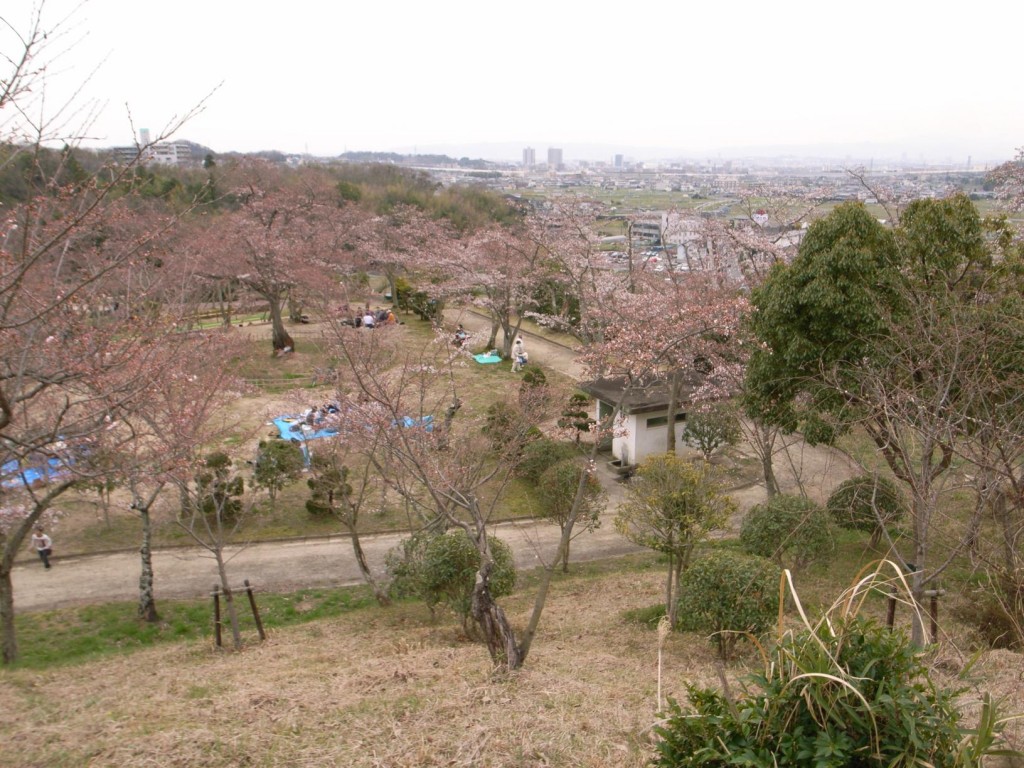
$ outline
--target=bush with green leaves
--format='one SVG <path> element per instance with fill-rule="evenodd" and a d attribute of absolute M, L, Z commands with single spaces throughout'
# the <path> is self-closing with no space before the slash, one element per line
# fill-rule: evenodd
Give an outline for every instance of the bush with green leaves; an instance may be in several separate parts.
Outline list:
<path fill-rule="evenodd" d="M 700 451 L 705 460 L 710 460 L 713 454 L 721 447 L 736 444 L 741 435 L 740 421 L 736 408 L 729 402 L 721 402 L 712 404 L 700 410 L 695 410 L 688 413 L 682 437 L 685 441 L 694 446 Z"/>
<path fill-rule="evenodd" d="M 718 549 L 694 562 L 682 575 L 679 587 L 676 629 L 708 633 L 723 659 L 731 658 L 736 642 L 747 633 L 756 637 L 765 632 L 777 618 L 779 610 L 779 596 L 780 570 L 775 564 L 766 559 Z"/>
<path fill-rule="evenodd" d="M 445 605 L 461 617 L 464 627 L 468 628 L 475 578 L 480 565 L 480 556 L 475 545 L 463 530 L 457 529 L 441 534 L 420 534 L 405 540 L 386 557 L 386 566 L 391 579 L 391 593 L 397 597 L 415 597 L 423 600 L 433 613 L 438 605 Z M 490 578 L 491 597 L 497 598 L 511 593 L 515 586 L 516 574 L 511 548 L 501 540 L 492 536 L 487 539 L 495 565 Z"/>
<path fill-rule="evenodd" d="M 575 444 L 579 445 L 583 433 L 588 433 L 595 423 L 594 419 L 591 415 L 591 399 L 588 395 L 578 392 L 571 395 L 558 420 L 557 424 L 560 428 L 573 431 Z"/>
<path fill-rule="evenodd" d="M 235 473 L 233 461 L 230 456 L 223 452 L 217 451 L 206 456 L 202 467 L 195 477 L 198 504 L 201 510 L 207 517 L 219 519 L 221 523 L 236 522 L 241 514 L 243 506 L 242 496 L 244 492 L 244 479 Z"/>
<path fill-rule="evenodd" d="M 311 497 L 305 502 L 306 512 L 316 517 L 328 517 L 339 513 L 344 521 L 352 518 L 352 510 L 349 501 L 353 491 L 348 479 L 350 471 L 348 467 L 337 462 L 332 454 L 322 455 L 318 453 L 311 457 L 310 475 L 307 484 L 311 492 Z"/>
<path fill-rule="evenodd" d="M 565 460 L 580 457 L 580 451 L 573 443 L 553 440 L 546 438 L 541 438 L 527 444 L 524 449 L 522 459 L 517 468 L 517 474 L 533 484 L 539 483 L 541 475 L 548 469 L 558 463 Z"/>
<path fill-rule="evenodd" d="M 605 497 L 601 484 L 587 462 L 581 456 L 556 463 L 543 472 L 537 485 L 539 504 L 542 516 L 559 526 L 564 535 L 568 531 L 573 535 L 567 540 L 562 560 L 563 572 L 568 573 L 571 539 L 583 532 L 590 532 L 598 528 L 600 514 L 604 507 Z M 582 480 L 584 493 L 576 506 L 576 495 Z"/>
<path fill-rule="evenodd" d="M 837 524 L 844 529 L 871 532 L 871 546 L 877 545 L 885 528 L 906 516 L 907 506 L 905 499 L 895 484 L 890 479 L 876 475 L 866 474 L 844 481 L 829 497 L 826 507 Z"/>
<path fill-rule="evenodd" d="M 614 521 L 616 529 L 632 542 L 667 555 L 668 575 L 665 585 L 665 606 L 670 623 L 675 625 L 681 577 L 688 567 L 695 547 L 714 531 L 724 528 L 737 506 L 725 492 L 720 473 L 708 463 L 697 463 L 685 460 L 674 453 L 650 454 L 640 465 L 633 480 L 627 488 L 625 501 L 620 505 Z"/>
<path fill-rule="evenodd" d="M 667 720 L 654 729 L 657 736 L 655 765 L 667 768 L 742 766 L 783 766 L 801 768 L 920 766 L 975 768 L 982 765 L 985 754 L 998 754 L 1002 723 L 989 699 L 984 700 L 978 729 L 962 729 L 955 699 L 957 692 L 939 689 L 930 679 L 921 658 L 904 635 L 859 617 L 824 622 L 798 634 L 786 633 L 767 657 L 764 674 L 750 676 L 738 699 L 712 689 L 688 686 L 689 710 L 670 700 Z"/>
<path fill-rule="evenodd" d="M 305 465 L 305 457 L 300 446 L 296 443 L 279 439 L 274 439 L 267 441 L 260 441 L 253 471 L 253 484 L 267 491 L 273 509 L 276 504 L 276 496 L 285 486 L 298 480 Z"/>
<path fill-rule="evenodd" d="M 750 554 L 772 559 L 781 567 L 798 572 L 813 563 L 829 562 L 834 556 L 835 546 L 831 517 L 821 505 L 803 497 L 787 495 L 776 495 L 763 504 L 755 505 L 743 520 L 740 532 L 740 542 L 744 550 Z"/>

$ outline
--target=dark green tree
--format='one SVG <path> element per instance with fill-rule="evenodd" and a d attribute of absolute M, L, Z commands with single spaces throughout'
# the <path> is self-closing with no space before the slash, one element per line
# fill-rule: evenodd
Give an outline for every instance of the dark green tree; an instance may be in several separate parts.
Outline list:
<path fill-rule="evenodd" d="M 206 457 L 204 465 L 195 478 L 199 509 L 209 517 L 215 516 L 226 522 L 235 522 L 239 517 L 243 506 L 242 497 L 244 490 L 244 478 L 236 473 L 230 456 L 224 452 L 216 451 Z"/>
<path fill-rule="evenodd" d="M 744 518 L 740 532 L 740 542 L 746 552 L 775 561 L 781 567 L 799 571 L 814 563 L 826 562 L 834 556 L 835 546 L 831 520 L 823 507 L 809 499 L 790 495 L 776 495 L 763 504 L 755 505 Z"/>
<path fill-rule="evenodd" d="M 378 602 L 382 605 L 390 604 L 390 596 L 374 575 L 361 545 L 359 526 L 360 515 L 370 498 L 383 498 L 376 488 L 376 478 L 369 464 L 364 465 L 362 472 L 353 477 L 350 468 L 345 464 L 344 448 L 336 444 L 316 450 L 311 459 L 310 474 L 307 484 L 311 491 L 311 497 L 305 505 L 308 512 L 317 517 L 331 517 L 339 521 L 350 538 L 356 562 L 364 579 L 371 587 Z"/>
<path fill-rule="evenodd" d="M 871 547 L 877 546 L 885 530 L 906 516 L 906 502 L 899 490 L 893 482 L 879 475 L 865 474 L 846 481 L 839 486 L 828 499 L 826 507 L 841 528 L 871 532 Z"/>
<path fill-rule="evenodd" d="M 582 434 L 588 432 L 596 422 L 590 415 L 588 407 L 591 402 L 590 398 L 582 393 L 574 393 L 570 398 L 557 423 L 560 428 L 574 430 L 574 442 L 579 445 Z"/>
<path fill-rule="evenodd" d="M 748 366 L 745 403 L 750 413 L 787 430 L 800 429 L 809 442 L 829 441 L 855 423 L 866 431 L 898 480 L 907 486 L 911 521 L 910 552 L 894 555 L 917 566 L 912 579 L 915 598 L 961 553 L 977 533 L 977 519 L 963 521 L 942 562 L 932 563 L 932 524 L 953 457 L 980 434 L 992 402 L 987 393 L 1006 392 L 1005 382 L 1019 379 L 1021 353 L 1024 349 L 1024 315 L 1020 301 L 1020 260 L 1004 221 L 983 220 L 966 195 L 940 200 L 919 200 L 908 205 L 895 229 L 885 229 L 859 204 L 845 204 L 809 228 L 797 257 L 790 266 L 776 265 L 763 285 L 752 293 L 751 328 L 758 342 Z M 923 644 L 923 628 L 915 621 L 914 641 Z"/>
<path fill-rule="evenodd" d="M 305 465 L 305 458 L 299 445 L 290 441 L 274 439 L 267 441 L 260 441 L 254 466 L 253 477 L 253 484 L 267 491 L 272 511 L 276 509 L 276 496 L 286 486 L 298 480 Z"/>

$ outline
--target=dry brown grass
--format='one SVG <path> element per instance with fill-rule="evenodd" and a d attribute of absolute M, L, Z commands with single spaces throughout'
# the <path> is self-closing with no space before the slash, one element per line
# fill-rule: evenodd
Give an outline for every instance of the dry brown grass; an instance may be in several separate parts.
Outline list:
<path fill-rule="evenodd" d="M 655 715 L 656 634 L 621 622 L 620 611 L 658 598 L 661 576 L 647 573 L 567 583 L 551 601 L 541 635 L 524 671 L 495 679 L 485 649 L 458 636 L 453 621 L 431 623 L 418 605 L 366 611 L 348 618 L 277 633 L 264 645 L 236 654 L 218 653 L 203 645 L 186 644 L 51 672 L 16 671 L 0 675 L 0 693 L 6 705 L 1 742 L 20 746 L 3 750 L 0 766 L 194 766 L 276 765 L 445 766 L 515 765 L 638 766 L 645 762 L 644 736 Z M 513 615 L 522 622 L 529 607 L 528 594 L 508 601 Z M 702 645 L 696 655 L 711 657 Z"/>
<path fill-rule="evenodd" d="M 650 729 L 656 718 L 658 633 L 623 622 L 622 611 L 659 602 L 663 576 L 660 567 L 562 581 L 557 585 L 525 670 L 496 678 L 483 647 L 460 637 L 454 620 L 430 621 L 422 607 L 408 604 L 386 609 L 368 609 L 350 616 L 275 633 L 267 643 L 230 655 L 193 642 L 64 669 L 0 672 L 0 692 L 5 710 L 0 732 L 1 766 L 590 766 L 642 766 L 650 755 Z M 717 686 L 716 663 L 710 646 L 697 636 L 672 634 L 665 645 L 664 693 L 681 697 L 684 681 Z M 1008 697 L 1011 711 L 1024 711 L 1020 655 L 1000 652 L 987 655 L 979 669 L 983 688 Z M 526 590 L 506 601 L 511 616 L 521 627 L 533 596 Z M 938 675 L 950 675 L 964 665 L 956 654 L 943 654 L 936 665 Z"/>

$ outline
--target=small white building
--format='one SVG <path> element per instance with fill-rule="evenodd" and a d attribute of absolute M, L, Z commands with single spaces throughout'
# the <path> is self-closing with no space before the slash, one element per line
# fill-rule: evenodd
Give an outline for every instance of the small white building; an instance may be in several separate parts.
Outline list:
<path fill-rule="evenodd" d="M 666 379 L 661 378 L 647 384 L 632 382 L 619 377 L 596 380 L 582 384 L 581 389 L 596 401 L 594 418 L 601 424 L 614 412 L 617 402 L 621 407 L 610 446 L 613 458 L 623 467 L 639 464 L 650 454 L 665 453 L 669 428 L 674 428 L 677 450 L 687 446 L 682 437 L 685 429 L 687 411 L 694 386 L 685 386 L 676 404 L 675 413 L 669 418 L 669 392 Z"/>

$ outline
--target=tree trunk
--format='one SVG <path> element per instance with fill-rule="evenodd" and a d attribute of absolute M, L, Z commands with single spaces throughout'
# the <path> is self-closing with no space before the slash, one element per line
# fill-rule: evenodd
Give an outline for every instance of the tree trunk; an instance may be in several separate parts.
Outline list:
<path fill-rule="evenodd" d="M 387 606 L 391 604 L 391 600 L 387 593 L 381 586 L 374 577 L 366 559 L 364 551 L 361 546 L 361 542 L 355 530 L 350 530 L 353 549 L 357 564 L 364 579 L 371 587 L 378 604 L 382 606 Z"/>
<path fill-rule="evenodd" d="M 667 422 L 666 449 L 666 453 L 676 454 L 676 423 L 675 418 L 678 407 L 679 392 L 681 383 L 677 373 L 670 374 L 669 385 L 669 396 Z"/>
<path fill-rule="evenodd" d="M 570 541 L 566 540 L 562 556 L 562 570 L 563 574 L 569 574 L 569 567 Z"/>
<path fill-rule="evenodd" d="M 666 615 L 669 619 L 670 627 L 675 627 L 676 621 L 676 606 L 673 597 L 673 588 L 675 576 L 675 561 L 673 553 L 669 552 L 668 556 L 669 560 L 669 564 L 666 585 Z"/>
<path fill-rule="evenodd" d="M 477 573 L 472 599 L 471 614 L 479 627 L 492 659 L 498 667 L 513 670 L 520 668 L 525 658 L 516 642 L 514 633 L 502 609 L 492 599 L 489 588 L 489 580 L 493 565 L 488 554 L 485 561 L 483 555 L 481 566 Z"/>
<path fill-rule="evenodd" d="M 499 328 L 500 328 L 500 324 L 496 317 L 492 316 L 490 333 L 487 344 L 488 350 L 496 348 L 496 341 Z"/>
<path fill-rule="evenodd" d="M 295 347 L 294 341 L 285 328 L 283 322 L 280 299 L 268 300 L 272 330 L 272 345 L 275 352 L 288 348 L 294 351 Z"/>
<path fill-rule="evenodd" d="M 0 635 L 0 648 L 2 648 L 2 661 L 4 665 L 13 664 L 17 659 L 18 654 L 14 616 L 13 587 L 10 568 L 5 561 L 0 567 Z"/>
<path fill-rule="evenodd" d="M 160 620 L 156 609 L 154 591 L 154 575 L 152 563 L 151 538 L 151 521 L 148 507 L 138 509 L 142 523 L 142 542 L 140 550 L 141 569 L 139 583 L 139 594 L 138 617 L 147 622 L 154 623 Z"/>
<path fill-rule="evenodd" d="M 926 501 L 916 491 L 912 500 L 912 508 L 914 532 L 914 565 L 916 569 L 911 576 L 912 595 L 915 605 L 912 614 L 911 644 L 919 648 L 924 647 L 926 640 L 922 613 L 925 603 L 923 599 L 924 583 L 924 568 L 927 556 L 927 526 L 928 510 L 926 506 Z"/>
<path fill-rule="evenodd" d="M 5 666 L 17 661 L 17 651 L 12 574 L 15 557 L 29 533 L 55 499 L 72 486 L 72 482 L 68 481 L 49 486 L 44 497 L 38 499 L 31 512 L 5 535 L 0 534 L 0 541 L 3 545 L 0 554 L 0 655 L 0 659 Z"/>
<path fill-rule="evenodd" d="M 229 620 L 233 641 L 233 646 L 236 651 L 241 649 L 242 645 L 237 613 L 232 591 L 229 585 L 222 549 L 218 548 L 214 551 L 217 567 Z"/>
<path fill-rule="evenodd" d="M 780 494 L 780 489 L 777 478 L 774 472 L 772 453 L 768 452 L 762 456 L 762 470 L 767 493 L 769 499 Z"/>

